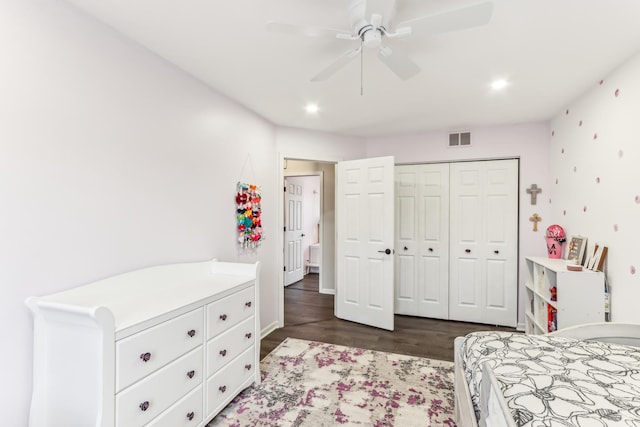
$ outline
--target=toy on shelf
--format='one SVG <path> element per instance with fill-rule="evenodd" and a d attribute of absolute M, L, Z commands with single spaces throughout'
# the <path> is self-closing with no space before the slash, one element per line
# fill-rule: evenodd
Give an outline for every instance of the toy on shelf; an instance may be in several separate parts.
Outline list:
<path fill-rule="evenodd" d="M 562 246 L 566 239 L 565 231 L 560 225 L 554 224 L 547 227 L 545 235 L 548 253 L 549 258 L 558 259 L 562 258 Z"/>

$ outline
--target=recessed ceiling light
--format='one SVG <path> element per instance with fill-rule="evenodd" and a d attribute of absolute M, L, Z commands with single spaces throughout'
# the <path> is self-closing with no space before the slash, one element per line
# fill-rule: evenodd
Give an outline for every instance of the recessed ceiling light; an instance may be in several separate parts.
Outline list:
<path fill-rule="evenodd" d="M 319 108 L 317 104 L 308 104 L 305 108 L 305 110 L 307 113 L 314 114 L 318 112 L 319 110 Z"/>
<path fill-rule="evenodd" d="M 494 80 L 491 84 L 491 88 L 494 90 L 501 90 L 505 88 L 508 84 L 507 80 L 503 79 L 496 79 L 498 80 Z"/>

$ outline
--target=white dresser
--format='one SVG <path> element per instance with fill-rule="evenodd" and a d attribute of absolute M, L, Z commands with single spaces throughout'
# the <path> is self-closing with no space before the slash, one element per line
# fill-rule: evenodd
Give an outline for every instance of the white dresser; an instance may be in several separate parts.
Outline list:
<path fill-rule="evenodd" d="M 148 426 L 159 427 L 204 426 L 244 388 L 260 382 L 258 289 L 259 263 L 249 264 L 219 262 L 215 261 L 175 264 L 142 269 L 55 294 L 26 299 L 34 317 L 34 367 L 30 427 L 127 427 Z"/>

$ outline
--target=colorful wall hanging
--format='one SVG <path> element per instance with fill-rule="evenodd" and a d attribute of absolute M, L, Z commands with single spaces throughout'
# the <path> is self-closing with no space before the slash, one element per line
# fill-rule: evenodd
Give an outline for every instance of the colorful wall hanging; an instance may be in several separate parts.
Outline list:
<path fill-rule="evenodd" d="M 236 213 L 238 237 L 238 243 L 244 248 L 255 248 L 259 246 L 263 237 L 261 221 L 261 187 L 255 185 L 238 182 L 236 196 Z"/>

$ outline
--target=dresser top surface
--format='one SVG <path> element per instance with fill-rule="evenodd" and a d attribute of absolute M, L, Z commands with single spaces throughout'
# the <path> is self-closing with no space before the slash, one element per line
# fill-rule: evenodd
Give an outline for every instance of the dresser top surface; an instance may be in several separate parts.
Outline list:
<path fill-rule="evenodd" d="M 42 302 L 59 307 L 90 308 L 105 307 L 113 314 L 116 332 L 169 312 L 209 299 L 214 295 L 225 295 L 234 289 L 256 280 L 257 268 L 256 264 L 240 264 L 209 261 L 205 262 L 164 265 L 133 271 L 53 294 L 37 298 L 37 304 Z"/>

